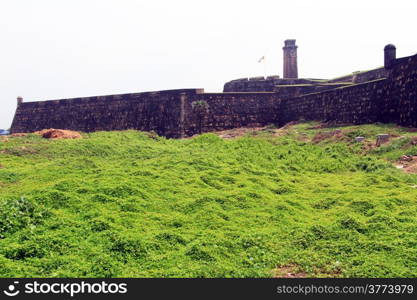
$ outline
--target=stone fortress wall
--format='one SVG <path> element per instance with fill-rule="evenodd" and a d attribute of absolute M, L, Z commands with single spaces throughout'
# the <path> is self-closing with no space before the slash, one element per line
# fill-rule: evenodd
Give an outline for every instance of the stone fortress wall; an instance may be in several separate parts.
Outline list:
<path fill-rule="evenodd" d="M 406 126 L 417 127 L 417 55 L 396 59 L 394 54 L 393 58 L 386 60 L 384 67 L 372 71 L 366 75 L 362 74 L 359 81 L 351 79 L 346 81 L 311 83 L 312 79 L 281 79 L 276 77 L 271 79 L 284 84 L 272 91 L 206 93 L 201 89 L 188 89 L 91 97 L 33 102 L 23 102 L 20 98 L 11 129 L 12 133 L 23 132 L 32 132 L 47 128 L 69 129 L 87 132 L 102 130 L 118 130 L 133 129 L 145 131 L 154 131 L 160 135 L 172 138 L 190 136 L 197 133 L 228 129 L 245 126 L 261 126 L 269 124 L 283 125 L 288 122 L 302 119 L 329 121 L 340 123 L 358 124 L 378 122 L 395 123 Z M 203 110 L 196 109 L 197 104 L 203 104 Z M 324 86 L 326 90 L 321 90 L 320 85 Z"/>

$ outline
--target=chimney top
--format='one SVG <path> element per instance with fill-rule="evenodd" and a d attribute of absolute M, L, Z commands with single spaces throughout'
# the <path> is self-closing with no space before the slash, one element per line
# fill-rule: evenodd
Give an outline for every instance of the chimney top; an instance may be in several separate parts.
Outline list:
<path fill-rule="evenodd" d="M 384 49 L 385 50 L 387 50 L 396 49 L 395 45 L 391 44 L 389 44 L 385 46 Z"/>

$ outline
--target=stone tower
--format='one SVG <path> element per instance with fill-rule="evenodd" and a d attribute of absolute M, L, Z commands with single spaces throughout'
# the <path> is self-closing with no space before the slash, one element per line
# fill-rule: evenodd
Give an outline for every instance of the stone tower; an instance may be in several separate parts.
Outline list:
<path fill-rule="evenodd" d="M 295 44 L 296 40 L 294 39 L 287 39 L 289 40 L 285 40 L 285 44 L 283 48 L 284 54 L 284 64 L 283 77 L 286 78 L 298 78 L 297 57 L 297 47 Z"/>
<path fill-rule="evenodd" d="M 394 45 L 390 44 L 389 44 L 384 47 L 384 66 L 386 69 L 390 69 L 394 63 L 396 59 L 396 48 Z"/>

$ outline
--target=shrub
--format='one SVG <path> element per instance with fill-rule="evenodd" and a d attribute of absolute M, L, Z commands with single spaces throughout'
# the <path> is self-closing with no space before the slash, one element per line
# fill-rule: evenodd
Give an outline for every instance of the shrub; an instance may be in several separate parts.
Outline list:
<path fill-rule="evenodd" d="M 36 205 L 31 201 L 24 197 L 18 198 L 11 198 L 6 200 L 0 201 L 0 238 L 4 238 L 7 233 L 12 233 L 23 228 L 30 226 L 34 226 L 41 223 L 49 214 L 47 210 Z"/>

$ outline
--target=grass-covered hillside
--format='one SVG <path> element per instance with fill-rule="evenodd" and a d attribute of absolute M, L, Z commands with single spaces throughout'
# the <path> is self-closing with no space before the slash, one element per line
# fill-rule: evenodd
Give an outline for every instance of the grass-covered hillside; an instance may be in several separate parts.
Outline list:
<path fill-rule="evenodd" d="M 12 137 L 0 143 L 0 277 L 262 277 L 283 276 L 282 270 L 313 277 L 417 277 L 417 175 L 395 168 L 394 163 L 403 155 L 417 155 L 414 133 L 394 126 L 372 125 L 332 128 L 320 128 L 314 123 L 303 123 L 276 130 L 270 127 L 241 137 L 224 139 L 214 134 L 206 134 L 189 139 L 171 140 L 135 131 L 84 133 L 82 139 L 66 140 L 48 140 L 35 135 Z M 390 142 L 379 147 L 373 145 L 377 133 L 388 133 L 392 135 Z M 364 136 L 366 140 L 360 143 L 354 141 L 355 136 Z"/>

